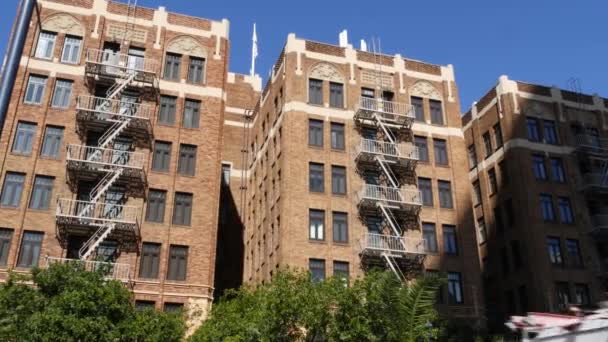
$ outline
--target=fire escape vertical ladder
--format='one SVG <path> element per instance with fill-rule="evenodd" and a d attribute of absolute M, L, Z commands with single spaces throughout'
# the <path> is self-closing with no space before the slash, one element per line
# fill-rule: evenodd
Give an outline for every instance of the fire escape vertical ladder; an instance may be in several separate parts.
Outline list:
<path fill-rule="evenodd" d="M 116 223 L 105 223 L 99 227 L 99 228 L 79 250 L 79 256 L 81 260 L 86 260 L 96 249 L 109 235 L 113 231 L 116 226 Z"/>
<path fill-rule="evenodd" d="M 400 186 L 397 180 L 397 177 L 388 165 L 387 166 L 388 162 L 384 159 L 378 156 L 377 155 L 376 160 L 383 171 L 389 181 L 390 185 L 394 187 L 395 188 L 399 188 Z"/>
<path fill-rule="evenodd" d="M 406 279 L 403 273 L 399 268 L 399 266 L 393 257 L 388 254 L 388 253 L 385 252 L 381 254 L 384 258 L 389 267 L 400 281 L 405 281 Z"/>

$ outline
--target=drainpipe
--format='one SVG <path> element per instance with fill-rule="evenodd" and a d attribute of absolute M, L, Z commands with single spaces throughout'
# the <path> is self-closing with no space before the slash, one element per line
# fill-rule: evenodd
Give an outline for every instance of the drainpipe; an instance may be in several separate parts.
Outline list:
<path fill-rule="evenodd" d="M 28 32 L 28 28 L 36 2 L 36 0 L 21 0 L 13 27 L 13 33 L 11 39 L 7 48 L 5 65 L 2 70 L 2 74 L 0 80 L 0 135 L 4 127 L 5 120 L 8 107 L 12 94 L 17 72 Z"/>

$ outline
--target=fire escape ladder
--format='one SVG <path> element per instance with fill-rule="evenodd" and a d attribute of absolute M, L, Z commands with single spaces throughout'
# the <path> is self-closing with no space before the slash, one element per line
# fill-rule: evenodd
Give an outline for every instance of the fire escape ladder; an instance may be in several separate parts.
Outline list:
<path fill-rule="evenodd" d="M 377 123 L 377 124 L 381 129 L 385 136 L 388 140 L 389 142 L 394 144 L 396 143 L 395 139 L 393 135 L 385 124 L 383 119 L 377 114 L 379 113 L 375 113 L 374 112 L 373 117 Z"/>
<path fill-rule="evenodd" d="M 376 160 L 386 176 L 391 186 L 395 188 L 399 188 L 400 186 L 397 180 L 397 177 L 392 170 L 389 165 L 387 165 L 389 162 L 378 156 L 376 156 Z"/>
<path fill-rule="evenodd" d="M 389 208 L 382 204 L 379 204 L 380 209 L 383 214 L 384 217 L 389 226 L 395 235 L 396 236 L 401 236 L 401 230 L 397 222 L 397 220 L 392 213 Z"/>
<path fill-rule="evenodd" d="M 79 250 L 79 256 L 81 260 L 85 260 L 89 258 L 89 257 L 96 249 L 112 232 L 115 229 L 116 225 L 115 223 L 105 223 L 100 226 L 98 230 L 93 234 Z"/>
<path fill-rule="evenodd" d="M 401 270 L 400 270 L 398 265 L 392 256 L 391 257 L 388 253 L 384 252 L 382 255 L 386 261 L 386 262 L 389 267 L 400 281 L 405 281 L 405 277 Z"/>
<path fill-rule="evenodd" d="M 604 186 L 608 186 L 608 160 L 604 160 L 602 163 L 601 180 L 601 185 Z"/>
<path fill-rule="evenodd" d="M 84 217 L 89 215 L 94 206 L 99 200 L 106 192 L 116 181 L 122 174 L 123 170 L 122 168 L 118 168 L 111 171 L 107 173 L 91 192 L 89 196 L 90 199 L 88 203 L 85 204 L 78 214 L 79 217 Z"/>

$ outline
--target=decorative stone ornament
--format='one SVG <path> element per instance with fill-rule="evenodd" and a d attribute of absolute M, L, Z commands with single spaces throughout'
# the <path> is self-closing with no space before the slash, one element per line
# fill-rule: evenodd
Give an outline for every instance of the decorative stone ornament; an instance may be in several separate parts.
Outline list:
<path fill-rule="evenodd" d="M 332 82 L 343 83 L 345 79 L 338 69 L 332 65 L 327 63 L 318 63 L 310 70 L 309 77 L 311 78 L 330 81 Z"/>
<path fill-rule="evenodd" d="M 418 81 L 410 88 L 409 93 L 412 96 L 423 97 L 442 101 L 442 97 L 439 91 L 430 83 L 426 81 Z"/>
<path fill-rule="evenodd" d="M 84 35 L 84 29 L 80 22 L 75 18 L 70 15 L 61 13 L 59 14 L 52 15 L 44 20 L 42 24 L 42 30 L 47 31 L 62 33 L 83 37 Z"/>
<path fill-rule="evenodd" d="M 169 43 L 167 47 L 167 52 L 175 53 L 185 55 L 204 58 L 207 58 L 207 52 L 205 48 L 197 41 L 193 38 L 189 36 L 181 36 L 176 38 Z"/>

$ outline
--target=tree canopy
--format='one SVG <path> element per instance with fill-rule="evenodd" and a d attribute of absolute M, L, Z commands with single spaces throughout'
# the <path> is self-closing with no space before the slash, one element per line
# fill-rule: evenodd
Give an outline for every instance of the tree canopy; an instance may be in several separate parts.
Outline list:
<path fill-rule="evenodd" d="M 81 263 L 73 262 L 65 264 L 54 264 L 44 270 L 34 269 L 31 275 L 23 275 L 11 274 L 6 283 L 0 285 L 0 340 L 5 341 L 180 341 L 183 337 L 185 329 L 185 322 L 179 313 L 165 313 L 152 310 L 139 311 L 134 307 L 130 291 L 119 281 L 105 279 L 103 270 L 92 272 L 85 271 Z"/>
<path fill-rule="evenodd" d="M 283 271 L 276 274 L 270 283 L 254 286 L 245 286 L 238 290 L 228 292 L 212 309 L 210 316 L 190 339 L 194 342 L 205 341 L 226 341 L 231 342 L 260 341 L 415 341 L 436 338 L 440 332 L 438 325 L 438 315 L 434 307 L 436 296 L 442 280 L 436 277 L 423 277 L 409 283 L 400 282 L 391 272 L 373 272 L 345 287 L 345 280 L 333 278 L 322 282 L 313 282 L 308 273 L 289 271 Z"/>

